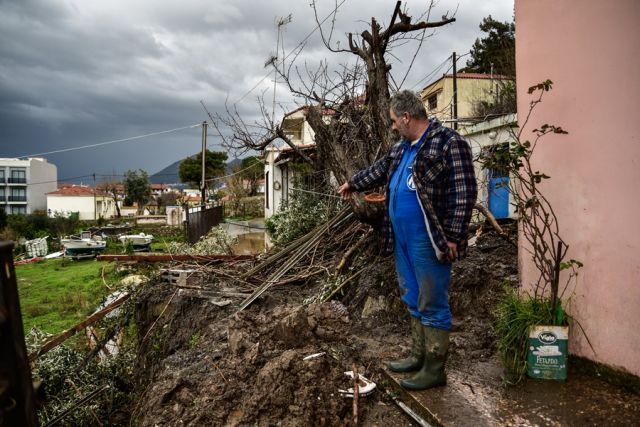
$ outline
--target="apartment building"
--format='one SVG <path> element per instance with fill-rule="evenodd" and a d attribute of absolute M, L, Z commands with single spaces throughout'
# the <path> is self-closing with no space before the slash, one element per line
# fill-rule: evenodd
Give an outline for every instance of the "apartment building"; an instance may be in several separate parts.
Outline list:
<path fill-rule="evenodd" d="M 0 158 L 0 208 L 8 214 L 29 214 L 39 210 L 46 210 L 47 206 L 46 193 L 57 190 L 57 167 L 43 158 L 18 159 L 14 158 Z"/>

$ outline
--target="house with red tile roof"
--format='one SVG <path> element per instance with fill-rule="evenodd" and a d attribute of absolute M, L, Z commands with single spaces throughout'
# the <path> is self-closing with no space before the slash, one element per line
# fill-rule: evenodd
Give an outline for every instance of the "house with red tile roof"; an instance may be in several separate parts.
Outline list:
<path fill-rule="evenodd" d="M 151 190 L 154 197 L 158 197 L 164 194 L 171 193 L 169 192 L 174 192 L 178 193 L 178 191 L 170 187 L 169 185 L 161 183 L 152 183 L 151 186 Z"/>
<path fill-rule="evenodd" d="M 80 220 L 93 220 L 101 218 L 110 218 L 115 216 L 115 204 L 113 198 L 107 193 L 88 186 L 71 184 L 60 187 L 55 191 L 46 194 L 47 202 L 47 211 L 49 216 L 54 216 L 59 215 L 66 216 L 78 212 Z"/>

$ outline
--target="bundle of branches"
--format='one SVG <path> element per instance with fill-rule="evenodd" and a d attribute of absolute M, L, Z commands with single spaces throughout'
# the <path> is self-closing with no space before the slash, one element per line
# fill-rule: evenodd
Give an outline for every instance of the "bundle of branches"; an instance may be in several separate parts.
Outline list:
<path fill-rule="evenodd" d="M 342 288 L 355 277 L 349 277 L 353 272 L 346 273 L 349 269 L 361 264 L 370 265 L 365 261 L 378 254 L 378 247 L 371 227 L 358 221 L 347 205 L 329 219 L 298 239 L 283 247 L 274 249 L 256 261 L 239 260 L 225 263 L 212 263 L 193 261 L 186 263 L 175 263 L 167 272 L 181 275 L 179 280 L 169 280 L 175 287 L 174 297 L 178 292 L 196 297 L 208 299 L 213 305 L 226 306 L 232 303 L 239 310 L 243 310 L 269 290 L 289 290 L 288 285 L 300 285 L 333 283 Z M 325 301 L 334 297 L 338 289 L 326 289 L 321 287 L 311 299 Z M 165 309 L 171 304 L 173 297 L 166 302 Z M 314 288 L 305 288 L 312 293 L 316 292 Z"/>
<path fill-rule="evenodd" d="M 349 208 L 343 208 L 338 214 L 328 221 L 274 254 L 243 274 L 240 278 L 260 284 L 256 290 L 241 303 L 240 310 L 245 308 L 272 286 L 295 282 L 304 282 L 310 278 L 321 274 L 332 275 L 344 267 L 357 248 L 362 247 L 362 242 L 371 234 L 369 228 L 356 221 Z"/>

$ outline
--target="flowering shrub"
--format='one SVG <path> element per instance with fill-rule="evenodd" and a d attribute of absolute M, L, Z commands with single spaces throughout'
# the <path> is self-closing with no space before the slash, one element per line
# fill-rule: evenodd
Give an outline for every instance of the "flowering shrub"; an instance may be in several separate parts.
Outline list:
<path fill-rule="evenodd" d="M 206 235 L 201 237 L 199 241 L 192 245 L 186 243 L 174 242 L 170 242 L 168 245 L 168 251 L 173 254 L 207 255 L 232 254 L 232 248 L 237 242 L 237 238 L 230 237 L 228 233 L 219 226 L 211 229 Z"/>
<path fill-rule="evenodd" d="M 280 210 L 267 220 L 265 224 L 267 230 L 274 244 L 281 246 L 289 243 L 309 232 L 316 227 L 332 218 L 337 213 L 339 202 L 337 198 L 330 197 L 298 191 L 293 191 L 288 201 L 283 201 Z"/>

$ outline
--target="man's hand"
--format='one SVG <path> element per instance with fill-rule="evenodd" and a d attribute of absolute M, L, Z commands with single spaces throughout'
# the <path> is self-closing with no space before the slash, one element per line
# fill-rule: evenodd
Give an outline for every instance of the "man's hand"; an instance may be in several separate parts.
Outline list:
<path fill-rule="evenodd" d="M 346 182 L 340 186 L 337 190 L 337 191 L 341 196 L 343 200 L 347 200 L 351 197 L 352 191 L 348 182 Z"/>
<path fill-rule="evenodd" d="M 449 253 L 447 254 L 447 258 L 449 262 L 453 262 L 457 260 L 458 258 L 457 243 L 449 242 L 450 241 L 447 242 L 449 249 Z"/>

